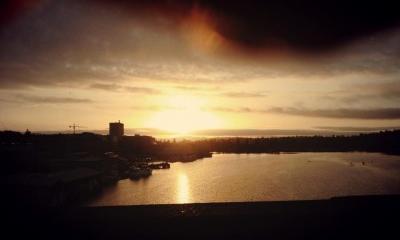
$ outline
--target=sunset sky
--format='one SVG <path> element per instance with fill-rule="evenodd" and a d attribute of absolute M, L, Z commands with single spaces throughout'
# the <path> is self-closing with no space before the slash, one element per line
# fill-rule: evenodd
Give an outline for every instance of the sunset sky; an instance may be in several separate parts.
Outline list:
<path fill-rule="evenodd" d="M 110 121 L 122 120 L 127 128 L 153 128 L 182 133 L 205 129 L 265 129 L 368 130 L 400 127 L 400 27 L 395 20 L 380 21 L 378 27 L 367 32 L 363 26 L 350 37 L 330 25 L 324 26 L 320 37 L 297 29 L 290 21 L 276 21 L 279 28 L 289 28 L 279 31 L 269 25 L 258 25 L 247 32 L 245 24 L 254 22 L 244 20 L 244 24 L 236 26 L 234 11 L 221 10 L 213 5 L 202 4 L 202 1 L 188 1 L 182 6 L 178 0 L 169 6 L 162 1 L 154 1 L 160 5 L 132 4 L 115 4 L 110 1 L 21 1 L 21 6 L 11 6 L 10 14 L 1 21 L 0 44 L 0 129 L 43 131 L 50 130 L 68 130 L 68 125 L 76 123 L 91 129 L 106 129 Z M 320 19 L 300 18 L 298 28 Z M 252 37 L 254 30 L 261 34 Z M 274 34 L 264 35 L 270 29 Z M 296 33 L 302 41 L 297 42 Z M 253 40 L 263 34 L 262 39 Z M 283 13 L 282 18 L 291 14 Z M 246 31 L 239 31 L 243 26 Z"/>

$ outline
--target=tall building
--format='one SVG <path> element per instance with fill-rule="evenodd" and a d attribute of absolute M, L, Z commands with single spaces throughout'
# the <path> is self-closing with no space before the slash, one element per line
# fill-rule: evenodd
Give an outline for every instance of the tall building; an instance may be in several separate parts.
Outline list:
<path fill-rule="evenodd" d="M 110 137 L 114 138 L 118 138 L 123 136 L 124 134 L 124 124 L 119 121 L 117 122 L 113 122 L 109 123 L 109 133 Z"/>

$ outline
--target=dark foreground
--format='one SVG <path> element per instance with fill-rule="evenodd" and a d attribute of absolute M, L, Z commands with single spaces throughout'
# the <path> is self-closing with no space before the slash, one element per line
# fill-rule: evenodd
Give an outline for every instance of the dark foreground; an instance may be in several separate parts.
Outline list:
<path fill-rule="evenodd" d="M 306 239 L 311 238 L 326 239 L 332 238 L 341 239 L 345 238 L 360 239 L 372 238 L 381 239 L 400 239 L 400 231 L 398 227 L 400 215 L 400 194 L 390 196 L 370 196 L 335 198 L 328 200 L 298 201 L 235 203 L 218 203 L 132 206 L 108 207 L 84 207 L 53 210 L 28 207 L 7 207 L 2 210 L 5 221 L 3 236 L 9 233 L 11 238 L 26 237 L 35 239 L 45 238 L 58 239 L 62 238 L 75 239 L 151 239 L 155 238 L 214 239 L 235 239 L 240 238 L 255 239 L 272 237 L 274 239 Z"/>

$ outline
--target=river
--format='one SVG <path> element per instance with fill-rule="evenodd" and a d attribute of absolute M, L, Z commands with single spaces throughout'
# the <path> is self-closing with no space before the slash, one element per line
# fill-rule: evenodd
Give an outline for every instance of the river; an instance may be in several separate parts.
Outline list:
<path fill-rule="evenodd" d="M 166 170 L 154 170 L 153 175 L 148 178 L 136 181 L 128 180 L 122 180 L 114 185 L 106 187 L 98 197 L 88 204 L 91 206 L 130 205 L 184 203 L 227 202 L 250 201 L 292 200 L 324 199 L 338 196 L 384 194 L 400 194 L 400 156 L 395 156 L 373 153 L 352 152 L 350 153 L 298 153 L 268 154 L 213 154 L 213 157 L 186 163 L 177 162 L 171 164 L 171 168 Z"/>

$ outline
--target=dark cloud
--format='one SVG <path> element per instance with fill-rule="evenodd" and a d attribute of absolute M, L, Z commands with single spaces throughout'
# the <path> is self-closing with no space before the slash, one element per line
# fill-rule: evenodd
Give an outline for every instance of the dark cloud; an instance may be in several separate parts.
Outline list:
<path fill-rule="evenodd" d="M 168 81 L 181 84 L 192 83 L 238 82 L 260 79 L 292 77 L 321 79 L 355 73 L 399 74 L 400 59 L 399 34 L 389 42 L 382 43 L 382 39 L 372 39 L 356 53 L 363 57 L 356 58 L 351 54 L 337 58 L 318 59 L 314 62 L 296 63 L 285 62 L 284 66 L 277 66 L 272 63 L 268 66 L 263 61 L 242 64 L 241 59 L 235 62 L 218 61 L 214 59 L 199 57 L 199 54 L 187 49 L 187 43 L 182 39 L 181 24 L 192 20 L 192 14 L 197 11 L 208 17 L 195 20 L 205 21 L 223 37 L 241 50 L 256 49 L 258 53 L 268 56 L 268 52 L 258 51 L 263 48 L 271 49 L 286 45 L 295 51 L 318 52 L 322 49 L 334 49 L 338 46 L 344 46 L 355 39 L 390 28 L 397 20 L 397 15 L 392 15 L 396 8 L 382 2 L 375 4 L 359 1 L 348 3 L 343 0 L 314 3 L 307 1 L 201 1 L 166 0 L 146 1 L 97 1 L 93 0 L 81 1 L 32 1 L 36 3 L 24 6 L 25 2 L 33 2 L 20 0 L 21 5 L 8 1 L 14 10 L 12 20 L 3 22 L 0 31 L 0 89 L 20 88 L 30 86 L 69 86 L 80 87 L 92 84 L 101 84 L 120 83 L 124 80 L 138 81 L 145 80 Z M 135 92 L 143 90 L 137 89 L 130 89 Z M 0 9 L 6 13 L 7 8 Z"/>
<path fill-rule="evenodd" d="M 203 86 L 197 86 L 191 85 L 187 84 L 189 85 L 180 85 L 174 86 L 174 88 L 179 90 L 193 92 L 211 92 L 218 91 L 222 88 L 221 87 Z"/>
<path fill-rule="evenodd" d="M 274 107 L 275 108 L 268 109 L 267 112 L 274 113 L 292 115 L 311 117 L 331 118 L 354 119 L 362 119 L 366 120 L 371 119 L 400 119 L 400 108 L 387 108 L 365 109 L 348 108 L 326 109 L 316 109 L 296 108 L 290 107 L 286 108 Z"/>
<path fill-rule="evenodd" d="M 249 113 L 260 112 L 264 112 L 259 110 L 258 110 L 247 107 L 234 108 L 230 107 L 222 107 L 218 106 L 216 107 L 212 107 L 204 108 L 204 110 L 210 111 L 221 112 L 238 113 Z"/>
<path fill-rule="evenodd" d="M 189 20 L 194 11 L 199 11 L 207 16 L 210 26 L 226 39 L 245 49 L 272 48 L 282 46 L 287 46 L 292 49 L 303 51 L 318 51 L 337 47 L 368 35 L 398 26 L 400 18 L 398 14 L 395 1 L 367 1 L 357 0 L 353 1 L 339 0 L 318 1 L 304 0 L 300 1 L 292 0 L 279 0 L 265 1 L 261 0 L 233 1 L 227 2 L 223 0 L 156 0 L 152 1 L 100 0 L 91 0 L 91 4 L 95 6 L 103 4 L 117 13 L 129 13 L 133 19 L 140 15 L 155 15 L 159 17 L 168 18 L 168 26 L 178 28 L 180 23 Z M 23 15 L 26 11 L 46 2 L 44 1 L 19 0 L 17 5 L 12 1 L 6 1 L 5 6 L 12 6 L 2 8 L 1 15 L 7 18 L 12 8 L 13 16 Z"/>
<path fill-rule="evenodd" d="M 131 87 L 128 86 L 124 87 L 124 90 L 132 93 L 137 93 L 154 94 L 160 94 L 161 92 L 159 90 L 151 88 L 141 87 Z"/>
<path fill-rule="evenodd" d="M 105 84 L 99 83 L 96 83 L 92 84 L 88 87 L 94 89 L 98 89 L 108 91 L 117 91 L 121 90 L 122 87 L 120 85 L 114 84 Z"/>
<path fill-rule="evenodd" d="M 221 0 L 157 0 L 143 3 L 143 1 L 102 1 L 114 6 L 120 6 L 129 11 L 136 12 L 144 9 L 149 10 L 154 10 L 158 13 L 164 14 L 181 21 L 185 21 L 190 16 L 194 9 L 204 13 L 211 22 L 212 27 L 227 40 L 244 49 L 255 49 L 285 47 L 306 52 L 314 52 L 331 49 L 362 37 L 396 26 L 399 22 L 400 17 L 396 10 L 395 1 L 364 1 L 358 0 L 349 2 L 345 0 L 313 1 L 309 0 L 299 1 L 292 0 L 254 1 L 232 1 L 228 2 Z"/>
<path fill-rule="evenodd" d="M 264 109 L 260 109 L 245 107 L 234 108 L 226 107 L 211 107 L 206 110 L 220 112 L 245 113 L 249 113 L 270 114 L 268 113 L 280 114 L 309 117 L 328 118 L 353 119 L 361 119 L 365 120 L 374 119 L 378 120 L 379 119 L 385 120 L 392 119 L 400 119 L 400 108 L 376 108 L 370 109 L 348 108 L 324 109 L 313 109 L 305 108 L 285 107 L 287 108 L 279 107 L 275 107 Z"/>
<path fill-rule="evenodd" d="M 322 126 L 318 127 L 315 127 L 316 129 L 333 131 L 337 131 L 344 132 L 342 131 L 351 132 L 373 132 L 389 130 L 395 130 L 400 129 L 400 126 L 388 127 L 359 127 L 343 126 L 339 127 L 331 126 Z"/>
<path fill-rule="evenodd" d="M 20 101 L 32 103 L 42 103 L 47 104 L 45 103 L 52 104 L 75 104 L 90 103 L 94 102 L 90 99 L 86 98 L 82 98 L 62 97 L 58 97 L 50 96 L 46 97 L 44 96 L 24 95 L 17 95 L 15 101 Z"/>
<path fill-rule="evenodd" d="M 338 103 L 353 104 L 364 103 L 370 101 L 370 102 L 385 101 L 385 103 L 392 103 L 397 106 L 397 103 L 400 98 L 400 85 L 397 81 L 392 81 L 386 82 L 381 80 L 373 83 L 361 84 L 351 84 L 345 87 L 341 90 L 329 92 L 320 97 L 321 100 L 326 100 Z"/>
<path fill-rule="evenodd" d="M 132 93 L 154 94 L 160 94 L 161 92 L 159 90 L 151 88 L 143 87 L 138 87 L 126 86 L 113 83 L 114 84 L 100 83 L 93 83 L 95 84 L 91 84 L 89 87 L 93 89 L 98 89 L 108 91 L 124 91 Z"/>
<path fill-rule="evenodd" d="M 5 0 L 0 3 L 1 8 L 0 13 L 0 24 L 3 24 L 8 23 L 26 12 L 37 6 L 40 2 L 40 0 Z"/>
<path fill-rule="evenodd" d="M 226 92 L 221 94 L 226 97 L 237 98 L 251 98 L 266 97 L 267 95 L 266 93 L 258 92 Z"/>
<path fill-rule="evenodd" d="M 354 87 L 359 89 L 363 91 L 364 92 L 370 93 L 370 97 L 372 95 L 374 95 L 370 92 L 375 93 L 375 96 L 381 98 L 391 100 L 398 100 L 400 97 L 400 82 L 398 81 L 384 82 L 380 81 L 376 81 L 376 83 L 363 84 L 355 85 Z"/>

